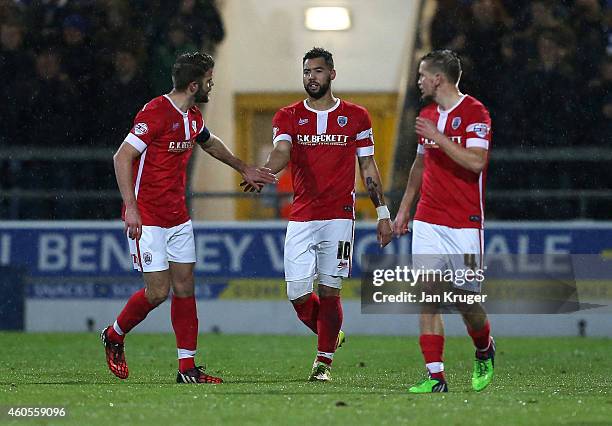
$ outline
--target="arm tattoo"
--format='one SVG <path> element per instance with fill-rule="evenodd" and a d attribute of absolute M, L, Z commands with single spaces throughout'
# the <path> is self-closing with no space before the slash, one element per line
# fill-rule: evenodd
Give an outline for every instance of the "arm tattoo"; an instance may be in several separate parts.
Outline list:
<path fill-rule="evenodd" d="M 373 178 L 368 176 L 366 179 L 366 186 L 370 197 L 376 208 L 384 204 L 383 197 L 382 193 L 378 189 L 378 185 L 375 183 Z"/>

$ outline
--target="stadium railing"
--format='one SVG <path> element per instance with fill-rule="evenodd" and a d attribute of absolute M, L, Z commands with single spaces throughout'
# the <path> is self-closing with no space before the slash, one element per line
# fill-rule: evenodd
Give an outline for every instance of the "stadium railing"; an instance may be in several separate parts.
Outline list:
<path fill-rule="evenodd" d="M 107 202 L 119 203 L 120 197 L 112 173 L 112 150 L 107 148 L 87 149 L 49 149 L 35 147 L 22 149 L 0 149 L 0 161 L 3 177 L 0 187 L 0 218 L 12 220 L 29 218 L 23 206 L 24 202 L 35 200 L 75 202 L 90 206 L 81 211 L 96 211 L 96 204 Z M 547 219 L 530 207 L 530 203 L 546 204 L 553 210 L 558 203 L 565 203 L 564 217 L 555 217 L 555 219 L 597 219 L 601 214 L 601 203 L 612 204 L 612 189 L 531 187 L 517 189 L 506 183 L 505 187 L 490 185 L 487 189 L 487 208 L 489 217 L 504 219 L 516 217 L 516 212 L 521 212 L 521 219 Z M 554 150 L 496 149 L 492 154 L 493 170 L 506 163 L 517 175 L 528 173 L 528 167 L 534 165 L 540 170 L 548 164 L 555 163 L 565 165 L 586 163 L 604 165 L 612 160 L 612 149 L 600 148 L 565 148 Z M 57 169 L 54 164 L 71 164 L 73 168 L 73 179 L 78 180 L 83 171 L 81 166 L 93 163 L 101 164 L 108 169 L 105 176 L 100 176 L 102 182 L 94 188 L 34 188 L 28 179 L 22 180 L 19 176 L 36 174 L 41 170 L 27 170 L 32 163 L 48 165 L 51 170 Z M 254 197 L 238 191 L 212 192 L 189 192 L 190 198 L 229 198 Z M 277 206 L 274 216 L 278 217 L 281 201 L 288 195 L 271 191 L 257 195 L 269 204 Z M 505 217 L 503 211 L 508 201 L 512 202 L 511 217 Z M 397 191 L 387 193 L 391 199 L 399 199 L 403 193 Z M 368 198 L 368 193 L 358 193 L 357 198 Z M 114 219 L 117 215 L 112 215 L 101 219 Z M 80 217 L 74 219 L 91 219 L 91 216 Z M 554 183 L 555 175 L 549 178 Z"/>

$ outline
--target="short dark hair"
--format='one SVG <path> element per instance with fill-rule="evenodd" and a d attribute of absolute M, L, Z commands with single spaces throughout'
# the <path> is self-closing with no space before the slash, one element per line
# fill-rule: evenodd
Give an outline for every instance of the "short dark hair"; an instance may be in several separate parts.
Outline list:
<path fill-rule="evenodd" d="M 459 81 L 462 71 L 461 61 L 459 56 L 453 51 L 448 49 L 442 50 L 435 50 L 427 54 L 421 58 L 421 61 L 427 63 L 428 70 L 434 70 L 443 73 L 449 81 L 456 83 Z"/>
<path fill-rule="evenodd" d="M 172 75 L 173 85 L 176 90 L 181 91 L 185 90 L 191 82 L 201 79 L 208 71 L 214 67 L 214 59 L 208 54 L 200 52 L 192 52 L 180 55 L 175 62 L 172 69 Z"/>
<path fill-rule="evenodd" d="M 326 64 L 330 69 L 334 69 L 334 65 L 333 56 L 330 52 L 322 48 L 318 47 L 314 47 L 304 55 L 302 63 L 309 59 L 319 58 L 323 58 Z"/>

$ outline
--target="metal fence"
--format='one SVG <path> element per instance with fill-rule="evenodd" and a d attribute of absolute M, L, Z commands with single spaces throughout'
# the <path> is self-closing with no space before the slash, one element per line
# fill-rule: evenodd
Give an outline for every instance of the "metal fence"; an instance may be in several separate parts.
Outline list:
<path fill-rule="evenodd" d="M 558 219 L 608 219 L 612 210 L 612 174 L 607 170 L 612 159 L 612 149 L 584 148 L 566 148 L 553 150 L 496 149 L 492 153 L 490 170 L 494 179 L 490 179 L 486 193 L 488 217 L 498 219 Z M 37 148 L 13 150 L 0 148 L 1 181 L 0 190 L 0 216 L 4 219 L 109 219 L 116 218 L 120 197 L 114 180 L 112 161 L 113 150 L 105 149 L 43 149 Z M 238 191 L 223 192 L 189 192 L 189 198 L 231 198 L 254 197 Z M 277 216 L 282 202 L 287 199 L 287 194 L 270 191 L 257 195 L 269 205 L 276 206 Z M 397 203 L 401 198 L 401 191 L 387 193 L 389 201 Z M 367 193 L 359 193 L 356 197 L 367 198 Z"/>

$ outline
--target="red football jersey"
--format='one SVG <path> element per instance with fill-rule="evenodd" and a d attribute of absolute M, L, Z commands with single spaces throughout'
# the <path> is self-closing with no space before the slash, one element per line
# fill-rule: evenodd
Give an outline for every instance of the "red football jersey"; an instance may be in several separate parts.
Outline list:
<path fill-rule="evenodd" d="M 366 109 L 358 105 L 338 99 L 335 105 L 328 110 L 318 111 L 310 108 L 304 100 L 280 109 L 273 118 L 273 144 L 283 140 L 289 141 L 292 145 L 290 161 L 294 194 L 294 198 L 289 219 L 293 221 L 303 221 L 337 219 L 354 219 L 355 179 L 355 156 L 370 156 L 374 154 L 374 142 L 370 116 Z"/>
<path fill-rule="evenodd" d="M 420 190 L 421 194 L 414 219 L 421 221 L 456 228 L 484 228 L 484 197 L 487 166 L 478 174 L 465 169 L 450 158 L 432 141 L 419 136 L 418 154 L 424 155 L 424 171 Z M 465 148 L 476 147 L 490 149 L 491 141 L 491 121 L 489 113 L 482 103 L 470 96 L 464 94 L 456 105 L 446 111 L 442 111 L 438 105 L 433 103 L 422 109 L 419 116 L 428 119 L 437 124 L 437 128 L 454 142 Z"/>
<path fill-rule="evenodd" d="M 190 219 L 186 205 L 186 169 L 195 141 L 196 136 L 205 130 L 202 114 L 198 107 L 194 106 L 186 113 L 180 110 L 167 95 L 155 98 L 146 104 L 136 116 L 132 130 L 124 140 L 142 153 L 133 163 L 134 189 L 143 224 L 152 226 L 171 227 L 184 223 Z M 122 217 L 126 211 L 124 206 Z"/>

